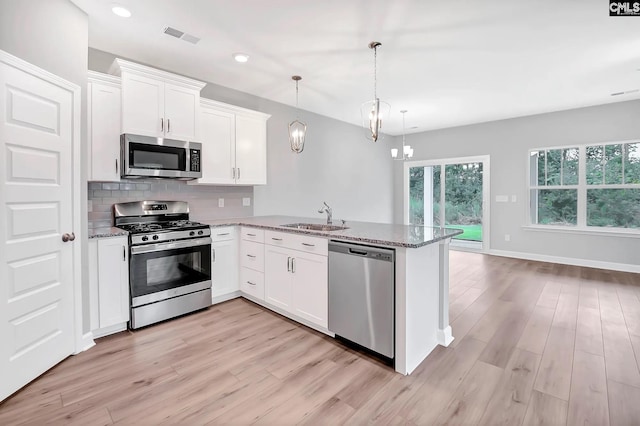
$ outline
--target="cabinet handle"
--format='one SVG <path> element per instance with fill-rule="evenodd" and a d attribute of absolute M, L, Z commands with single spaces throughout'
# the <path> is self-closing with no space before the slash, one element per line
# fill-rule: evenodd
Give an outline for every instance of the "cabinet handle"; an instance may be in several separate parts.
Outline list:
<path fill-rule="evenodd" d="M 214 248 L 212 248 L 212 262 L 213 264 L 216 260 L 216 252 Z"/>
<path fill-rule="evenodd" d="M 293 258 L 292 257 L 291 266 L 291 272 L 294 273 L 295 273 L 295 260 L 297 259 Z"/>
<path fill-rule="evenodd" d="M 255 234 L 249 233 L 245 234 L 248 236 L 254 237 L 257 235 Z"/>
<path fill-rule="evenodd" d="M 240 179 L 241 175 L 240 170 L 242 169 L 238 168 L 237 169 L 237 179 Z"/>
<path fill-rule="evenodd" d="M 305 242 L 301 243 L 303 245 L 309 247 L 315 247 L 315 244 L 303 243 Z"/>
<path fill-rule="evenodd" d="M 123 252 L 123 262 L 126 261 L 126 249 L 124 245 L 122 246 Z"/>
<path fill-rule="evenodd" d="M 282 238 L 278 238 L 272 237 L 272 240 L 278 241 L 282 241 Z"/>
<path fill-rule="evenodd" d="M 118 173 L 118 159 L 115 159 L 115 171 L 117 175 Z"/>
<path fill-rule="evenodd" d="M 164 120 L 165 119 L 161 118 L 161 131 L 164 132 Z"/>
<path fill-rule="evenodd" d="M 246 280 L 247 284 L 254 286 L 256 286 L 256 284 L 252 282 L 248 281 L 247 282 Z"/>
<path fill-rule="evenodd" d="M 287 264 L 287 271 L 290 272 L 291 270 L 291 257 L 288 257 Z"/>
<path fill-rule="evenodd" d="M 232 168 L 232 177 L 235 181 L 236 175 L 235 168 Z"/>
<path fill-rule="evenodd" d="M 250 258 L 256 258 L 256 256 L 254 255 L 247 254 L 246 256 Z"/>
<path fill-rule="evenodd" d="M 228 233 L 218 233 L 217 236 L 225 236 L 231 234 L 227 232 Z"/>
<path fill-rule="evenodd" d="M 171 132 L 170 127 L 170 119 L 167 119 L 167 133 L 170 133 Z"/>

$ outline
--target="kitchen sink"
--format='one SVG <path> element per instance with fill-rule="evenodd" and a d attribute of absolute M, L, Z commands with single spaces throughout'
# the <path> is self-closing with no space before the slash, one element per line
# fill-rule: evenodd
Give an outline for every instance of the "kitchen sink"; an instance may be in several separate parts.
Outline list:
<path fill-rule="evenodd" d="M 349 229 L 348 227 L 344 226 L 333 225 L 323 224 L 299 223 L 295 223 L 291 224 L 286 224 L 281 226 L 285 227 L 305 230 L 324 231 L 335 231 Z"/>

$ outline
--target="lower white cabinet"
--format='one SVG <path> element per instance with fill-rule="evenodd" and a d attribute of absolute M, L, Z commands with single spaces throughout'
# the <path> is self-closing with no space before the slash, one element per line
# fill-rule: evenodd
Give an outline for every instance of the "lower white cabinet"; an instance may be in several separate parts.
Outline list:
<path fill-rule="evenodd" d="M 290 234 L 268 232 L 265 247 L 265 298 L 266 302 L 322 328 L 328 328 L 328 260 L 326 255 L 310 253 L 281 246 L 282 243 L 287 244 L 287 239 L 298 244 L 299 235 L 292 239 Z M 309 237 L 307 244 L 317 246 L 318 238 Z M 277 245 L 271 245 L 269 241 L 274 241 Z"/>
<path fill-rule="evenodd" d="M 129 282 L 128 259 L 128 237 L 122 236 L 89 240 L 90 305 L 91 309 L 91 328 L 95 337 L 99 337 L 126 329 L 129 318 Z"/>
<path fill-rule="evenodd" d="M 240 288 L 238 278 L 238 247 L 235 227 L 229 227 L 219 228 L 211 227 L 212 247 L 212 303 L 217 303 L 238 296 Z"/>
<path fill-rule="evenodd" d="M 264 301 L 265 297 L 264 284 L 264 268 L 265 264 L 264 251 L 264 230 L 242 227 L 240 232 L 241 236 L 240 247 L 240 288 L 244 294 L 251 296 L 255 300 L 260 301 Z"/>

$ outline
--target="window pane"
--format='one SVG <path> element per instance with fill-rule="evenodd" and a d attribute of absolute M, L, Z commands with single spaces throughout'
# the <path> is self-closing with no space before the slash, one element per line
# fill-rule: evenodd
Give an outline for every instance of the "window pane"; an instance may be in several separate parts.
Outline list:
<path fill-rule="evenodd" d="M 589 189 L 587 192 L 587 226 L 613 227 L 630 228 L 640 228 L 640 189 Z"/>
<path fill-rule="evenodd" d="M 561 171 L 562 155 L 561 150 L 547 150 L 547 174 L 546 185 L 561 185 Z"/>
<path fill-rule="evenodd" d="M 537 185 L 545 185 L 545 151 L 538 151 L 537 153 L 533 152 L 531 157 L 532 159 L 532 164 L 535 164 L 537 171 Z M 536 182 L 532 175 L 532 185 L 536 185 Z"/>
<path fill-rule="evenodd" d="M 605 146 L 605 184 L 622 184 L 622 144 L 617 144 L 615 145 L 609 145 Z"/>
<path fill-rule="evenodd" d="M 422 225 L 424 222 L 424 181 L 425 181 L 424 177 L 425 167 L 412 167 L 409 171 L 409 185 L 410 189 L 409 212 L 409 223 Z"/>
<path fill-rule="evenodd" d="M 433 196 L 432 194 L 433 202 L 433 226 L 441 226 L 440 219 L 440 213 L 441 183 L 440 181 L 441 165 L 431 167 L 433 170 Z"/>
<path fill-rule="evenodd" d="M 533 200 L 537 199 L 537 223 L 548 225 L 576 225 L 577 221 L 577 190 L 572 189 L 568 190 L 564 189 L 543 189 L 538 191 L 537 197 L 532 197 Z"/>
<path fill-rule="evenodd" d="M 604 157 L 603 146 L 587 146 L 586 149 L 586 180 L 587 184 L 603 184 L 603 166 L 602 168 Z"/>
<path fill-rule="evenodd" d="M 578 148 L 570 148 L 568 149 L 564 149 L 562 153 L 563 157 L 563 162 L 562 185 L 578 185 L 579 152 Z"/>
<path fill-rule="evenodd" d="M 640 143 L 631 143 L 625 145 L 624 179 L 624 183 L 629 184 L 640 184 Z"/>

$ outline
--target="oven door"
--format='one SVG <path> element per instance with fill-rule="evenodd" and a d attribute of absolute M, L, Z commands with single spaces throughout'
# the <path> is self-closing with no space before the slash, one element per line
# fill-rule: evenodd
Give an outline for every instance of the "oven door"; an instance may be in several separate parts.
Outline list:
<path fill-rule="evenodd" d="M 188 142 L 168 139 L 148 137 L 139 135 L 123 134 L 121 138 L 122 173 L 121 177 L 127 178 L 150 177 L 158 177 L 188 179 L 200 178 L 202 174 L 200 170 L 200 154 L 201 144 L 193 142 Z"/>
<path fill-rule="evenodd" d="M 211 238 L 192 239 L 131 247 L 130 266 L 130 284 L 132 307 L 135 307 L 211 288 Z"/>

